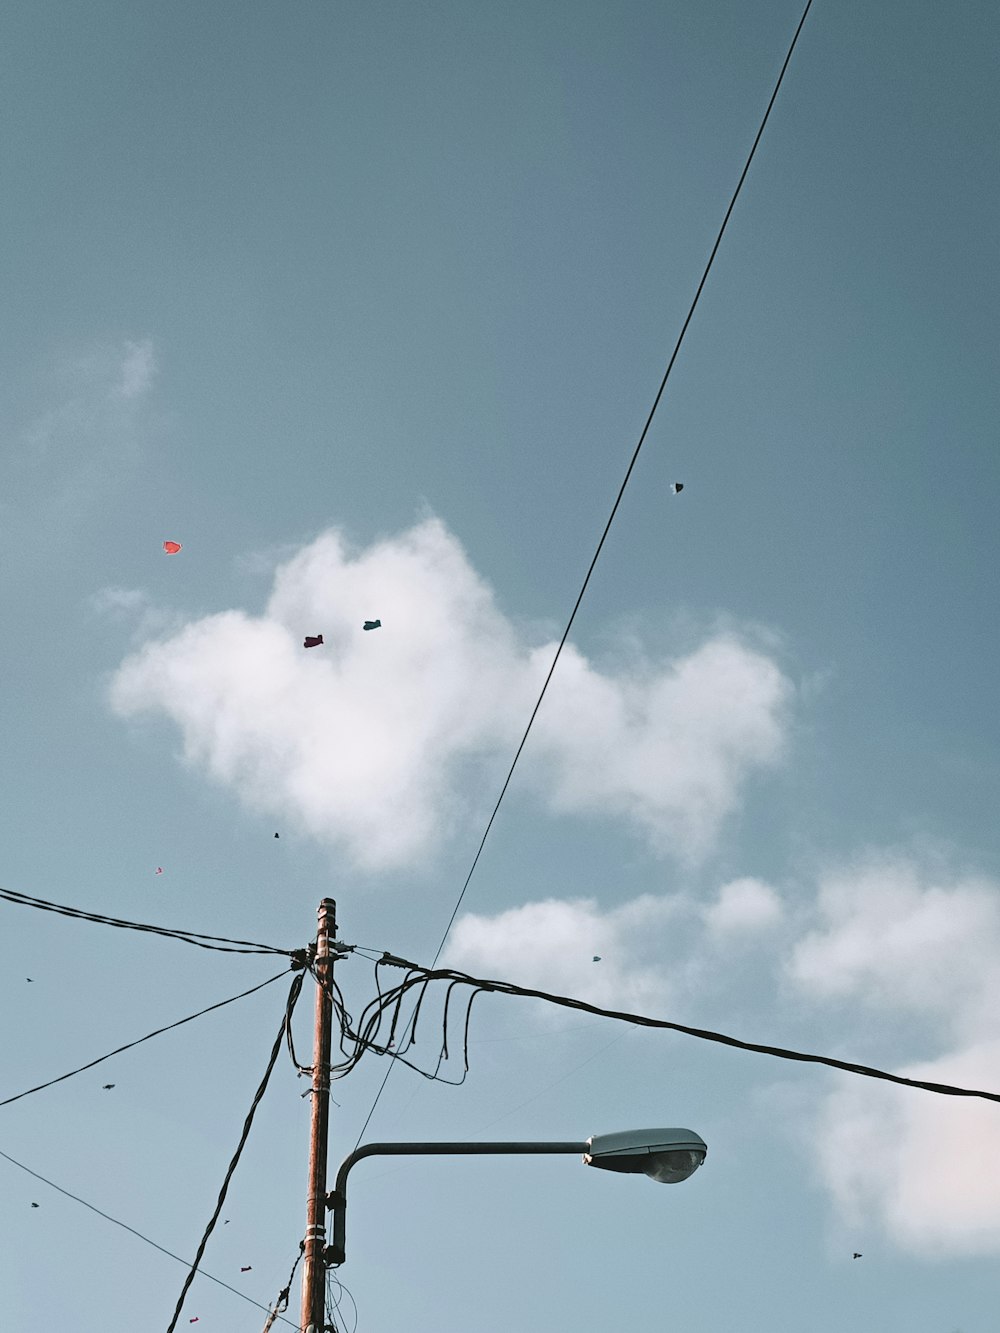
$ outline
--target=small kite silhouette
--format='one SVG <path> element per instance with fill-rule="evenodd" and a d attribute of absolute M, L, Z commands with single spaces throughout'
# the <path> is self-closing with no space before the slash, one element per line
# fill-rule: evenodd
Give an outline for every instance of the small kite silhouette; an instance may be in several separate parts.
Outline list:
<path fill-rule="evenodd" d="M 248 1266 L 241 1267 L 240 1271 L 243 1272 L 252 1271 L 252 1266 Z"/>
<path fill-rule="evenodd" d="M 857 1252 L 853 1252 L 852 1257 L 853 1259 L 857 1259 L 863 1257 L 862 1253 Z"/>
<path fill-rule="evenodd" d="M 310 648 L 323 645 L 324 641 L 322 634 L 314 636 L 306 636 L 304 640 L 304 648 Z"/>
<path fill-rule="evenodd" d="M 32 983 L 33 981 L 33 979 L 29 977 L 27 977 L 26 980 L 26 982 Z"/>
<path fill-rule="evenodd" d="M 675 495 L 680 493 L 684 488 L 684 483 L 676 482 L 672 483 L 670 489 Z"/>
<path fill-rule="evenodd" d="M 277 839 L 279 838 L 279 833 L 277 832 L 274 833 L 274 838 Z"/>
<path fill-rule="evenodd" d="M 182 544 L 174 541 L 163 541 L 163 549 L 166 554 L 177 554 L 182 548 Z"/>
<path fill-rule="evenodd" d="M 375 620 L 366 620 L 364 623 L 363 628 L 366 632 L 381 627 L 381 622 L 380 618 Z"/>
<path fill-rule="evenodd" d="M 113 1089 L 116 1085 L 114 1083 L 110 1083 L 103 1086 L 103 1090 L 109 1090 Z"/>
<path fill-rule="evenodd" d="M 593 962 L 598 962 L 602 960 L 600 955 L 595 955 L 592 959 Z"/>
<path fill-rule="evenodd" d="M 157 867 L 155 871 L 155 875 L 160 875 L 164 872 L 162 867 Z"/>
<path fill-rule="evenodd" d="M 34 1208 L 38 1208 L 41 1206 L 36 1202 L 31 1202 L 31 1207 Z"/>

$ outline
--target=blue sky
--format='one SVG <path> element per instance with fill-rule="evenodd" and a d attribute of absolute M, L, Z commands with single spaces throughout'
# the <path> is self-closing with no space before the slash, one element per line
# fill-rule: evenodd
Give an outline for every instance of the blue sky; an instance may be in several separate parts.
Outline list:
<path fill-rule="evenodd" d="M 319 898 L 336 897 L 343 939 L 431 961 L 626 466 L 800 12 L 784 2 L 342 4 L 52 3 L 5 7 L 0 449 L 1 885 L 91 910 L 294 947 L 311 938 Z M 816 3 L 566 651 L 447 944 L 453 965 L 719 1030 L 946 1081 L 1000 1090 L 997 661 L 996 11 L 986 3 Z M 681 1188 L 582 1171 L 573 1161 L 365 1163 L 353 1176 L 347 1281 L 365 1329 L 522 1330 L 603 1327 L 973 1333 L 996 1320 L 1000 1120 L 991 1104 L 963 1104 L 494 996 L 476 1010 L 470 1078 L 457 1090 L 396 1071 L 368 1129 L 368 1138 L 571 1138 L 647 1124 L 688 1125 L 709 1142 L 707 1166 Z M 280 1019 L 282 984 L 0 1112 L 0 1149 L 183 1256 L 197 1246 Z M 267 977 L 272 966 L 5 906 L 0 914 L 6 1097 Z M 164 1256 L 0 1161 L 0 1251 L 10 1328 L 36 1325 L 39 1293 L 74 1333 L 166 1328 L 184 1272 Z M 266 1306 L 284 1283 L 303 1230 L 307 1107 L 288 1061 L 279 1066 L 204 1266 Z M 335 1089 L 331 1160 L 353 1147 L 384 1071 L 374 1055 Z M 207 1332 L 259 1329 L 263 1314 L 199 1278 L 184 1310 Z M 368 999 L 371 969 L 358 958 L 339 969 L 353 1003 Z"/>

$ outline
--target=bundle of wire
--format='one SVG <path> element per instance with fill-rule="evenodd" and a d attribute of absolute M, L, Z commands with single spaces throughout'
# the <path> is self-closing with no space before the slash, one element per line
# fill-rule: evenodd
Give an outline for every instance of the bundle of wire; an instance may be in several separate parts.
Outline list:
<path fill-rule="evenodd" d="M 1000 1094 L 909 1078 L 862 1064 L 762 1043 L 749 1042 L 728 1035 L 667 1020 L 604 1008 L 578 999 L 496 980 L 478 978 L 450 969 L 427 969 L 386 952 L 375 961 L 376 998 L 367 1004 L 356 1022 L 347 1009 L 342 992 L 332 977 L 324 984 L 340 1026 L 340 1048 L 344 1059 L 331 1067 L 331 1078 L 341 1078 L 353 1070 L 368 1050 L 405 1063 L 426 1078 L 461 1085 L 469 1071 L 469 1035 L 472 1007 L 479 994 L 490 993 L 531 998 L 641 1027 L 668 1030 L 752 1052 L 789 1060 L 818 1064 L 850 1073 L 945 1095 L 975 1097 L 1000 1103 Z M 442 1026 L 441 1045 L 433 1069 L 424 1069 L 405 1057 L 415 1044 L 419 1018 L 430 987 L 437 982 L 445 983 L 441 1017 Z M 458 1079 L 441 1079 L 440 1068 L 449 1058 L 449 1030 L 454 992 L 465 987 L 464 1017 L 461 1021 L 463 1068 Z M 401 968 L 406 973 L 400 983 L 383 990 L 380 968 Z M 417 994 L 409 1020 L 402 1020 L 403 1003 L 412 992 Z"/>

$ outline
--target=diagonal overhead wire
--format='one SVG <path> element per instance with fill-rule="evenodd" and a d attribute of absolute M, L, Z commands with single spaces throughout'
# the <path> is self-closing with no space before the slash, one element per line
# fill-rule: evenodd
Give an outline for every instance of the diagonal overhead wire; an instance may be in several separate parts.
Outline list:
<path fill-rule="evenodd" d="M 168 1257 L 186 1267 L 190 1267 L 190 1262 L 178 1256 L 136 1229 L 107 1213 L 81 1197 L 71 1192 L 17 1160 L 0 1149 L 0 1157 L 65 1197 L 81 1205 L 102 1218 L 123 1229 Z M 268 1314 L 268 1308 L 248 1296 L 243 1292 L 211 1274 L 202 1268 L 198 1268 L 199 1275 L 213 1282 Z M 278 1314 L 276 1318 L 296 1329 L 300 1326 Z"/>
<path fill-rule="evenodd" d="M 748 1041 L 722 1033 L 640 1014 L 606 1008 L 580 999 L 493 979 L 478 978 L 452 969 L 427 969 L 386 954 L 384 965 L 408 969 L 401 983 L 387 991 L 379 990 L 378 998 L 367 1006 L 356 1028 L 347 1033 L 357 1043 L 359 1055 L 370 1049 L 380 1054 L 392 1054 L 378 1038 L 382 1023 L 387 1020 L 395 1032 L 403 999 L 413 990 L 418 994 L 415 1012 L 419 1012 L 430 984 L 437 981 L 447 983 L 442 1013 L 444 1032 L 439 1065 L 448 1058 L 448 1009 L 452 991 L 460 986 L 469 988 L 462 1025 L 465 1069 L 469 1068 L 468 1058 L 469 1032 L 472 1006 L 479 995 L 489 993 L 537 999 L 559 1006 L 626 1023 L 632 1027 L 671 1031 L 756 1054 L 763 1054 L 785 1060 L 815 1064 L 853 1074 L 941 1095 L 988 1100 L 1000 1104 L 1000 1092 L 996 1092 L 908 1077 L 856 1062 L 764 1043 Z"/>
<path fill-rule="evenodd" d="M 136 1040 L 123 1045 L 75 1069 L 0 1101 L 0 1107 L 4 1107 L 68 1079 L 157 1036 L 193 1021 L 204 1015 L 233 1003 L 258 991 L 287 975 L 287 970 L 249 989 L 229 998 L 211 1005 L 171 1024 L 160 1028 Z"/>
<path fill-rule="evenodd" d="M 0 899 L 19 905 L 28 906 L 73 918 L 125 929 L 154 934 L 183 941 L 204 948 L 226 952 L 271 954 L 293 957 L 300 951 L 289 950 L 245 940 L 236 940 L 201 933 L 137 922 L 96 913 L 24 894 L 17 891 L 0 888 Z"/>
<path fill-rule="evenodd" d="M 298 972 L 292 982 L 281 1023 L 274 1041 L 265 1071 L 250 1106 L 237 1147 L 227 1169 L 213 1212 L 206 1226 L 189 1271 L 182 1286 L 174 1311 L 167 1329 L 167 1333 L 174 1333 L 186 1296 L 197 1273 L 209 1239 L 221 1213 L 229 1187 L 247 1141 L 257 1109 L 263 1097 L 290 1027 L 294 1008 L 302 988 L 304 973 Z"/>
<path fill-rule="evenodd" d="M 768 103 L 726 210 L 701 276 L 610 512 L 537 699 L 466 877 L 445 928 L 431 966 L 437 963 L 463 900 L 554 672 L 640 454 L 713 265 L 724 235 L 759 145 L 813 1 L 807 0 L 782 64 Z M 359 1144 L 396 1063 L 391 1061 L 358 1138 Z"/>

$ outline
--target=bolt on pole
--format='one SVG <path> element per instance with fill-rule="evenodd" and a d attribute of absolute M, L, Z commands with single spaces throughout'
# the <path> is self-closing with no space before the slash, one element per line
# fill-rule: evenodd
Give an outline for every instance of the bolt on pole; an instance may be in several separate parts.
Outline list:
<path fill-rule="evenodd" d="M 301 1333 L 322 1333 L 325 1321 L 325 1291 L 326 1193 L 332 1016 L 331 982 L 333 961 L 329 942 L 336 937 L 336 905 L 334 900 L 326 898 L 320 903 L 314 963 L 317 982 L 315 1015 L 307 1211 L 307 1223 L 304 1243 L 301 1318 L 300 1323 Z"/>

